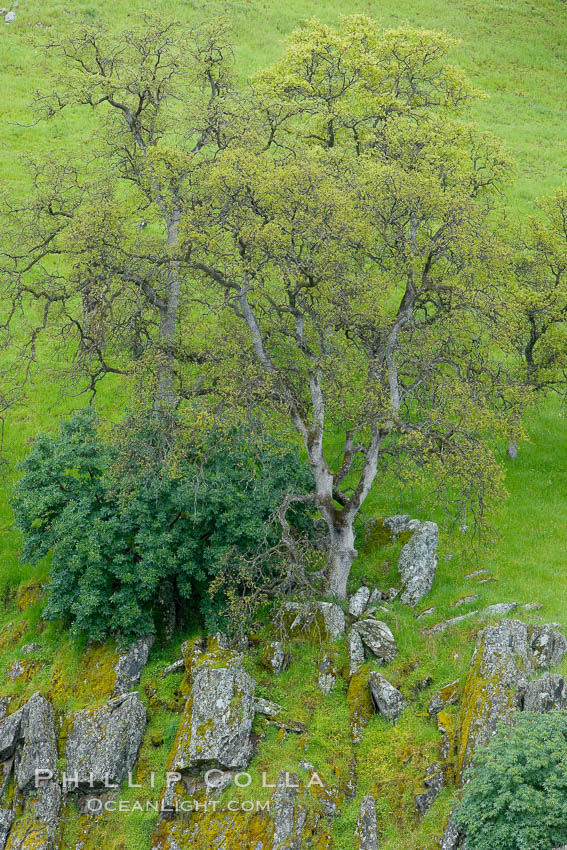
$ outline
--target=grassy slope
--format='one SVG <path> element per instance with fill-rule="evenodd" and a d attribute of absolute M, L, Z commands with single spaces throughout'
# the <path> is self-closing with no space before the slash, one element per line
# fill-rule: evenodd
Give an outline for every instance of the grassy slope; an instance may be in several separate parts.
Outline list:
<path fill-rule="evenodd" d="M 473 108 L 470 117 L 502 138 L 518 162 L 518 178 L 510 194 L 511 210 L 524 212 L 536 197 L 566 183 L 567 161 L 564 86 L 567 7 L 558 0 L 544 0 L 538 3 L 455 0 L 377 0 L 349 3 L 348 11 L 369 14 L 388 27 L 403 23 L 446 30 L 462 40 L 453 57 L 490 97 Z M 482 604 L 505 600 L 540 601 L 544 606 L 541 616 L 566 626 L 567 571 L 563 570 L 566 539 L 567 475 L 564 462 L 567 442 L 563 421 L 552 406 L 529 418 L 530 443 L 524 446 L 516 463 L 507 465 L 510 496 L 498 521 L 499 539 L 484 564 L 499 581 L 481 586 Z M 53 125 L 25 129 L 10 122 L 27 122 L 25 107 L 42 78 L 41 55 L 30 48 L 28 36 L 61 33 L 70 23 L 66 5 L 58 0 L 22 0 L 16 27 L 0 26 L 0 63 L 2 78 L 0 179 L 11 194 L 25 192 L 25 173 L 17 160 L 22 153 L 44 155 L 48 150 L 88 151 L 88 129 L 81 116 L 71 115 Z M 387 850 L 430 846 L 450 801 L 443 796 L 420 825 L 414 814 L 412 801 L 425 765 L 434 759 L 439 736 L 429 722 L 410 711 L 392 733 L 378 718 L 372 720 L 358 754 L 360 792 L 379 791 L 381 821 L 387 833 Z M 286 2 L 188 2 L 176 4 L 153 0 L 152 11 L 193 23 L 211 14 L 225 14 L 234 24 L 238 67 L 243 76 L 271 60 L 281 49 L 281 39 L 303 18 L 313 15 L 334 22 L 345 6 L 328 0 L 310 6 L 301 0 Z M 344 761 L 345 703 L 341 690 L 328 702 L 316 690 L 310 649 L 304 651 L 282 682 L 261 684 L 267 695 L 280 700 L 300 719 L 309 719 L 310 737 L 306 753 L 294 739 L 281 744 L 268 735 L 257 762 L 292 767 L 300 757 L 331 766 Z M 54 696 L 59 712 L 90 702 L 95 684 L 88 681 L 80 692 L 74 686 L 81 677 L 81 646 L 71 644 L 53 625 L 40 633 L 39 604 L 21 613 L 8 593 L 0 625 L 10 620 L 21 633 L 17 643 L 39 640 L 46 665 L 29 684 L 5 687 L 12 693 L 52 687 L 54 669 L 61 683 Z M 400 642 L 400 656 L 389 675 L 394 678 L 418 664 L 406 680 L 405 688 L 429 674 L 437 687 L 463 673 L 470 656 L 474 624 L 432 643 L 420 636 L 410 612 L 394 604 L 391 622 Z M 59 399 L 48 380 L 38 378 L 23 411 L 6 423 L 5 444 L 12 461 L 21 455 L 27 440 L 41 428 L 53 427 L 54 417 L 75 403 Z M 438 579 L 427 603 L 438 606 L 432 622 L 451 612 L 451 604 L 472 586 L 464 577 L 470 566 L 458 557 L 446 560 L 459 541 L 442 540 Z M 12 529 L 7 500 L 11 475 L 6 476 L 0 500 L 0 586 L 7 590 L 39 574 L 17 564 L 19 542 Z M 145 4 L 118 0 L 73 4 L 73 10 L 109 26 L 120 27 L 139 20 Z M 123 818 L 107 824 L 102 847 L 148 847 L 152 819 Z M 395 579 L 386 553 L 380 551 L 359 558 L 353 578 L 364 575 L 384 586 Z M 164 747 L 142 753 L 148 764 L 162 765 L 177 722 L 175 714 L 155 712 L 150 730 L 164 733 Z M 411 509 L 415 506 L 377 488 L 369 509 L 374 514 Z M 350 803 L 336 826 L 337 847 L 351 848 L 357 803 Z M 0 678 L 14 656 L 14 645 L 3 646 L 0 631 Z M 155 656 L 144 682 L 172 652 Z M 302 679 L 302 705 L 298 709 L 293 684 Z M 164 698 L 174 700 L 172 679 Z M 68 825 L 69 837 L 78 827 L 71 817 Z M 391 791 L 403 783 L 403 793 Z M 425 706 L 429 693 L 420 698 Z"/>

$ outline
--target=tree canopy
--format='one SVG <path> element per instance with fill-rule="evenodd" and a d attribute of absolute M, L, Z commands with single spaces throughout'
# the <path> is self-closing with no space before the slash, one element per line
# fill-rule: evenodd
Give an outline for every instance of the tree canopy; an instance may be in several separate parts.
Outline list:
<path fill-rule="evenodd" d="M 513 382 L 500 354 L 508 272 L 498 213 L 498 192 L 509 171 L 509 161 L 496 142 L 461 119 L 460 112 L 478 94 L 462 73 L 446 61 L 453 40 L 443 34 L 404 28 L 383 31 L 366 16 L 346 16 L 336 28 L 313 20 L 293 33 L 280 60 L 239 87 L 232 77 L 230 39 L 222 24 L 214 23 L 188 35 L 175 25 L 152 22 L 140 33 L 126 32 L 117 38 L 83 27 L 70 40 L 49 46 L 60 55 L 65 71 L 52 94 L 37 98 L 36 107 L 51 118 L 70 105 L 104 110 L 105 120 L 98 126 L 102 144 L 90 163 L 41 163 L 35 170 L 35 192 L 27 205 L 7 209 L 14 235 L 3 254 L 5 291 L 11 306 L 7 329 L 25 301 L 41 304 L 39 322 L 31 323 L 25 351 L 33 356 L 38 333 L 57 328 L 92 390 L 109 371 L 138 379 L 150 407 L 179 411 L 190 423 L 254 416 L 303 444 L 315 485 L 296 497 L 323 516 L 329 531 L 328 593 L 344 598 L 355 549 L 355 519 L 378 475 L 392 471 L 409 480 L 431 471 L 436 499 L 452 517 L 481 526 L 487 505 L 500 495 L 501 477 L 492 452 L 493 440 L 514 421 Z"/>

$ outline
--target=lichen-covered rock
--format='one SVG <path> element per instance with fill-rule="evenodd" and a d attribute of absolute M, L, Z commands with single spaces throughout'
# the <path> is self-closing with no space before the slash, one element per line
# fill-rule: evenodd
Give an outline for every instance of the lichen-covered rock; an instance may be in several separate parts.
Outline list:
<path fill-rule="evenodd" d="M 22 659 L 15 659 L 9 666 L 6 672 L 7 678 L 13 682 L 17 680 L 25 682 L 29 682 L 43 666 L 43 661 L 27 657 Z"/>
<path fill-rule="evenodd" d="M 319 665 L 318 680 L 319 689 L 325 694 L 330 694 L 334 689 L 337 679 L 340 674 L 337 666 L 336 659 L 329 653 L 324 653 Z"/>
<path fill-rule="evenodd" d="M 429 809 L 443 788 L 443 774 L 441 769 L 439 763 L 435 762 L 426 769 L 426 776 L 424 780 L 424 784 L 427 790 L 415 796 L 416 807 L 421 814 L 425 814 Z"/>
<path fill-rule="evenodd" d="M 14 815 L 11 809 L 0 809 L 0 850 L 4 850 L 9 832 L 14 820 Z"/>
<path fill-rule="evenodd" d="M 255 713 L 271 718 L 278 716 L 281 712 L 282 708 L 279 704 L 263 698 L 255 697 L 254 700 L 254 709 Z"/>
<path fill-rule="evenodd" d="M 361 741 L 363 732 L 374 713 L 374 708 L 369 686 L 369 672 L 364 666 L 352 676 L 347 692 L 347 704 L 349 709 L 350 719 L 350 729 L 353 742 L 357 743 Z"/>
<path fill-rule="evenodd" d="M 369 676 L 369 687 L 373 703 L 378 713 L 390 720 L 395 722 L 402 712 L 405 705 L 402 695 L 395 687 L 376 671 L 372 671 Z"/>
<path fill-rule="evenodd" d="M 57 750 L 53 708 L 47 700 L 37 693 L 24 706 L 23 739 L 23 745 L 17 767 L 16 774 L 17 787 L 22 790 L 32 787 L 34 783 L 36 770 L 48 770 L 55 774 L 57 763 Z"/>
<path fill-rule="evenodd" d="M 405 604 L 414 606 L 430 591 L 434 581 L 437 563 L 438 527 L 434 522 L 423 522 L 415 529 L 411 538 L 403 547 L 398 562 L 398 570 L 403 586 L 401 601 Z"/>
<path fill-rule="evenodd" d="M 193 685 L 175 741 L 168 769 L 175 771 L 184 771 L 194 768 L 210 766 L 226 769 L 246 767 L 252 755 L 251 730 L 255 710 L 254 699 L 255 683 L 242 667 L 210 667 L 206 664 L 201 664 L 193 671 Z"/>
<path fill-rule="evenodd" d="M 553 624 L 549 623 L 542 626 L 533 626 L 530 630 L 530 646 L 532 655 L 537 668 L 546 670 L 558 665 L 567 651 L 567 640 L 564 635 L 558 632 L 555 627 L 559 624 Z"/>
<path fill-rule="evenodd" d="M 141 674 L 148 660 L 149 654 L 154 642 L 154 635 L 148 635 L 133 643 L 126 652 L 120 653 L 115 667 L 116 679 L 114 684 L 113 695 L 116 696 L 133 690 L 140 680 Z"/>
<path fill-rule="evenodd" d="M 284 629 L 288 637 L 308 639 L 315 642 L 321 642 L 339 639 L 345 632 L 345 618 L 343 610 L 336 604 L 328 602 L 318 601 L 301 604 L 294 602 L 286 602 L 282 607 L 281 616 Z"/>
<path fill-rule="evenodd" d="M 360 636 L 363 643 L 367 650 L 383 664 L 388 664 L 392 662 L 397 654 L 397 646 L 393 635 L 390 629 L 384 622 L 369 618 L 358 622 L 353 625 L 353 630 L 356 630 Z"/>
<path fill-rule="evenodd" d="M 378 850 L 379 845 L 376 806 L 374 797 L 369 795 L 362 798 L 359 812 L 357 820 L 356 835 L 355 834 L 356 842 L 355 847 L 359 850 Z"/>
<path fill-rule="evenodd" d="M 459 831 L 453 818 L 451 817 L 443 836 L 441 843 L 441 850 L 466 850 L 465 843 L 463 837 Z"/>
<path fill-rule="evenodd" d="M 364 611 L 370 599 L 371 591 L 369 587 L 363 585 L 350 597 L 349 604 L 349 613 L 353 616 L 360 617 Z"/>
<path fill-rule="evenodd" d="M 482 611 L 482 615 L 486 617 L 497 616 L 505 616 L 510 613 L 518 607 L 518 602 L 507 602 L 505 603 L 498 603 L 488 606 Z"/>
<path fill-rule="evenodd" d="M 468 594 L 470 595 L 465 595 L 461 597 L 453 603 L 453 607 L 462 607 L 463 605 L 467 605 L 477 601 L 480 597 L 480 594 Z"/>
<path fill-rule="evenodd" d="M 428 712 L 431 717 L 436 716 L 444 707 L 457 703 L 460 697 L 460 679 L 457 679 L 441 688 L 434 694 L 429 703 Z"/>
<path fill-rule="evenodd" d="M 567 708 L 567 686 L 562 675 L 546 672 L 540 679 L 530 682 L 523 688 L 519 690 L 517 700 L 518 707 L 523 711 L 545 713 L 554 710 L 559 710 Z"/>
<path fill-rule="evenodd" d="M 350 678 L 361 668 L 365 661 L 364 646 L 359 632 L 355 629 L 350 629 L 348 636 L 348 655 L 349 659 L 348 676 Z"/>
<path fill-rule="evenodd" d="M 389 529 L 393 538 L 396 539 L 402 534 L 414 531 L 421 524 L 419 520 L 413 519 L 408 515 L 394 515 L 383 519 L 383 525 Z"/>
<path fill-rule="evenodd" d="M 299 789 L 300 785 L 298 776 L 292 773 L 281 771 L 278 777 L 275 791 L 272 796 L 270 809 L 273 820 L 273 828 L 272 850 L 301 850 L 303 831 L 307 817 L 307 812 L 305 808 L 299 801 Z"/>
<path fill-rule="evenodd" d="M 0 722 L 0 762 L 3 762 L 10 758 L 14 753 L 21 737 L 22 721 L 24 714 L 24 708 L 22 707 L 6 717 Z"/>
<path fill-rule="evenodd" d="M 507 720 L 516 708 L 516 692 L 525 690 L 528 686 L 528 677 L 538 669 L 558 662 L 562 657 L 567 646 L 564 636 L 555 631 L 551 624 L 541 627 L 530 627 L 518 620 L 502 620 L 498 625 L 484 628 L 479 634 L 464 689 L 461 712 L 461 728 L 457 774 L 458 778 L 462 783 L 464 772 L 470 764 L 476 747 L 488 742 L 496 730 L 498 722 Z"/>
<path fill-rule="evenodd" d="M 71 715 L 66 743 L 66 771 L 68 775 L 77 774 L 79 787 L 88 787 L 91 780 L 94 788 L 103 788 L 107 785 L 119 785 L 132 769 L 136 761 L 146 724 L 146 710 L 137 693 L 132 693 L 112 700 L 100 708 L 82 710 Z"/>
<path fill-rule="evenodd" d="M 271 641 L 266 646 L 262 654 L 261 661 L 261 665 L 275 675 L 277 675 L 288 668 L 291 658 L 289 652 L 286 652 L 284 645 L 282 641 Z"/>

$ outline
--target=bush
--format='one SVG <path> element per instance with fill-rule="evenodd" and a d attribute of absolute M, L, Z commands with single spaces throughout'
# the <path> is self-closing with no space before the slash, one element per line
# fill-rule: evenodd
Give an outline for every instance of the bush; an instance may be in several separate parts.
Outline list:
<path fill-rule="evenodd" d="M 277 544 L 279 529 L 271 519 L 286 492 L 305 492 L 311 484 L 310 474 L 296 452 L 273 442 L 259 450 L 238 434 L 216 441 L 213 434 L 200 452 L 185 449 L 174 465 L 163 463 L 160 428 L 149 420 L 140 430 L 129 433 L 127 446 L 110 444 L 101 439 L 93 412 L 86 409 L 61 426 L 59 436 L 39 435 L 21 466 L 23 476 L 15 488 L 14 517 L 24 536 L 22 560 L 34 563 L 51 553 L 51 569 L 45 618 L 61 619 L 90 638 L 101 639 L 110 633 L 132 639 L 155 630 L 161 600 L 169 595 L 183 609 L 194 613 L 210 627 L 217 624 L 223 598 L 211 599 L 208 589 L 214 577 L 229 561 Z M 306 528 L 309 521 L 305 509 L 298 508 L 292 517 L 296 525 Z"/>
<path fill-rule="evenodd" d="M 559 711 L 546 714 L 518 714 L 513 727 L 501 727 L 489 746 L 477 752 L 474 767 L 469 771 L 462 801 L 456 811 L 456 823 L 466 836 L 467 850 L 551 850 L 567 843 L 567 713 Z"/>

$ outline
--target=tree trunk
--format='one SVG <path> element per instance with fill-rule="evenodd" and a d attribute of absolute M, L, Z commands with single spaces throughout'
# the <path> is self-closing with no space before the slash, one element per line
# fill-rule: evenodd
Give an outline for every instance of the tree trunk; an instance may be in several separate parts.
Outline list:
<path fill-rule="evenodd" d="M 509 458 L 514 459 L 517 457 L 518 451 L 518 437 L 517 433 L 511 432 L 507 449 L 507 453 Z"/>
<path fill-rule="evenodd" d="M 354 520 L 338 527 L 336 523 L 329 523 L 330 538 L 329 559 L 327 567 L 325 588 L 328 595 L 341 599 L 346 599 L 347 593 L 347 583 L 351 568 L 357 553 L 354 544 Z"/>
<path fill-rule="evenodd" d="M 179 272 L 179 263 L 173 258 L 169 265 L 166 284 L 167 298 L 166 305 L 160 312 L 160 341 L 162 348 L 162 359 L 158 365 L 158 385 L 156 407 L 161 408 L 175 408 L 178 402 L 174 384 L 175 354 L 175 339 L 181 282 Z M 180 211 L 175 209 L 167 222 L 167 239 L 168 247 L 177 249 Z"/>

